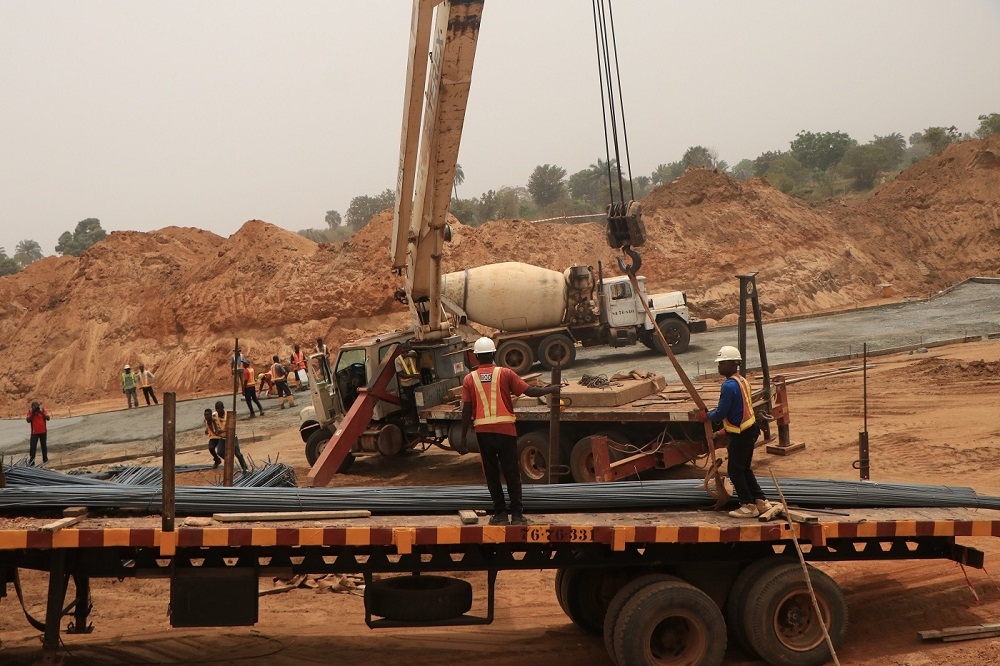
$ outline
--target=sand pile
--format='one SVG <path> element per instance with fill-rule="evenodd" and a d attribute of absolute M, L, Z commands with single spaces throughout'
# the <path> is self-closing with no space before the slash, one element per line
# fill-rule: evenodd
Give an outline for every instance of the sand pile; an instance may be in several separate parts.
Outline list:
<path fill-rule="evenodd" d="M 260 367 L 276 352 L 286 358 L 294 341 L 309 345 L 319 335 L 335 346 L 354 337 L 402 328 L 408 324 L 407 311 L 391 297 L 403 280 L 390 272 L 388 257 L 392 213 L 386 210 L 345 243 L 319 244 L 261 221 L 249 221 L 229 239 L 199 229 L 171 227 L 148 233 L 115 232 L 79 257 L 47 258 L 0 280 L 0 415 L 19 416 L 33 398 L 55 407 L 120 397 L 119 376 L 122 365 L 143 362 L 156 373 L 160 390 L 176 390 L 181 397 L 224 391 L 231 387 L 227 361 L 234 337 Z M 880 299 L 882 282 L 893 282 L 897 295 L 926 295 L 971 275 L 996 275 L 1000 264 L 1000 136 L 986 140 L 964 142 L 916 165 L 860 205 L 813 207 L 785 195 L 760 179 L 740 183 L 713 171 L 695 170 L 649 194 L 643 202 L 649 241 L 642 249 L 644 274 L 651 290 L 684 289 L 697 315 L 728 324 L 738 312 L 737 274 L 756 270 L 764 311 L 775 316 L 847 307 Z M 445 272 L 509 259 L 561 270 L 573 264 L 602 265 L 607 275 L 617 274 L 616 253 L 606 246 L 602 226 L 500 220 L 469 229 L 452 218 L 454 237 L 442 260 Z"/>

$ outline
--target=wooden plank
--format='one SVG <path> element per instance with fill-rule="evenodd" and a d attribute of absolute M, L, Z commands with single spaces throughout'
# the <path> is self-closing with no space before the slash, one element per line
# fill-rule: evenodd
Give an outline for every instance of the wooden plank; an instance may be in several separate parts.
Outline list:
<path fill-rule="evenodd" d="M 775 518 L 780 517 L 783 512 L 783 506 L 780 504 L 775 504 L 766 512 L 758 516 L 758 520 L 761 522 L 766 522 Z"/>
<path fill-rule="evenodd" d="M 66 517 L 80 516 L 86 514 L 88 510 L 88 507 L 78 506 L 73 507 L 68 507 L 63 510 L 63 516 Z"/>
<path fill-rule="evenodd" d="M 788 446 L 770 445 L 766 445 L 766 452 L 770 454 L 779 455 L 789 455 L 792 453 L 799 451 L 804 450 L 806 446 L 805 443 L 795 443 Z"/>
<path fill-rule="evenodd" d="M 946 640 L 949 638 L 961 636 L 979 636 L 996 632 L 1000 632 L 1000 624 L 984 624 L 980 625 L 976 625 L 946 628 L 939 630 L 918 631 L 920 638 L 925 640 L 941 638 Z"/>
<path fill-rule="evenodd" d="M 474 510 L 460 510 L 457 512 L 463 524 L 478 524 L 479 520 L 478 516 Z"/>
<path fill-rule="evenodd" d="M 66 517 L 45 525 L 40 528 L 43 531 L 48 531 L 50 532 L 57 531 L 63 528 L 71 526 L 81 521 L 86 516 L 86 512 L 82 515 Z"/>
<path fill-rule="evenodd" d="M 349 518 L 366 518 L 371 516 L 371 512 L 367 510 L 333 510 L 331 511 L 276 512 L 242 513 L 219 513 L 213 514 L 213 519 L 219 522 L 246 522 L 295 520 L 315 520 Z"/>
<path fill-rule="evenodd" d="M 802 523 L 813 523 L 818 522 L 818 516 L 799 510 L 789 510 L 785 513 L 791 521 Z"/>

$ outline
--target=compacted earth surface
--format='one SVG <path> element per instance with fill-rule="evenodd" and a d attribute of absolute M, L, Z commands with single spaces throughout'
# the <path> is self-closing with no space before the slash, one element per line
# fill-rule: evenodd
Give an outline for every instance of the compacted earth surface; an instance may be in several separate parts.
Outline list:
<path fill-rule="evenodd" d="M 260 598 L 260 622 L 252 628 L 170 629 L 167 616 L 168 584 L 165 580 L 94 580 L 93 634 L 63 636 L 67 663 L 92 664 L 279 664 L 322 663 L 363 664 L 400 662 L 443 664 L 472 662 L 501 665 L 609 664 L 601 640 L 581 633 L 562 612 L 554 594 L 554 571 L 500 572 L 495 622 L 488 626 L 427 629 L 369 630 L 364 623 L 362 592 L 301 588 Z M 913 484 L 968 486 L 985 495 L 1000 495 L 998 473 L 1000 428 L 989 412 L 1000 383 L 1000 341 L 981 341 L 877 359 L 867 370 L 868 418 L 873 480 Z M 916 631 L 1000 622 L 1000 581 L 991 575 L 1000 568 L 1000 538 L 961 538 L 960 542 L 986 550 L 986 570 L 966 569 L 951 561 L 864 562 L 817 564 L 842 586 L 850 610 L 850 629 L 838 656 L 842 663 L 878 665 L 995 664 L 1000 658 L 1000 638 L 953 643 L 922 643 Z M 805 451 L 776 457 L 759 448 L 754 458 L 757 475 L 855 480 L 858 434 L 864 427 L 864 376 L 857 371 L 801 381 L 789 387 L 792 442 L 805 442 Z M 410 457 L 359 459 L 349 474 L 336 476 L 331 486 L 429 485 L 482 483 L 478 459 L 433 449 Z M 294 466 L 300 479 L 308 472 L 293 410 L 272 410 L 252 422 L 260 439 L 244 444 L 244 452 L 257 460 L 276 459 Z M 39 633 L 27 626 L 13 594 L 0 602 L 0 663 L 29 664 L 39 655 Z M 30 612 L 41 617 L 44 607 L 45 577 L 27 571 L 22 578 Z M 787 370 L 789 378 L 812 377 L 856 363 Z M 180 474 L 180 483 L 199 484 L 218 482 L 218 471 Z M 88 450 L 59 456 L 63 466 L 85 463 L 100 453 Z M 201 448 L 178 455 L 179 464 L 208 462 L 208 452 Z M 688 465 L 660 474 L 668 478 L 697 477 L 701 472 Z M 760 663 L 730 646 L 726 664 Z M 485 576 L 471 574 L 476 594 L 485 594 Z M 705 381 L 705 396 L 713 400 L 717 386 Z M 200 438 L 196 432 L 182 440 L 192 447 Z M 152 456 L 135 461 L 155 463 Z"/>

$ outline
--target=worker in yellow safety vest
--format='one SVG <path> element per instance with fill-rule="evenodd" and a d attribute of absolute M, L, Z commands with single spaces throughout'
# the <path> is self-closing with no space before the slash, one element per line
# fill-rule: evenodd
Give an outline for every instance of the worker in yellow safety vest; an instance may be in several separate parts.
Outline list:
<path fill-rule="evenodd" d="M 475 342 L 473 351 L 480 365 L 464 378 L 462 388 L 463 408 L 461 438 L 457 450 L 461 453 L 467 453 L 467 430 L 473 424 L 488 488 L 493 504 L 493 514 L 489 521 L 491 525 L 525 525 L 529 522 L 524 516 L 520 474 L 517 461 L 517 437 L 516 418 L 513 411 L 512 396 L 527 395 L 535 398 L 555 393 L 560 389 L 557 385 L 531 387 L 512 370 L 494 363 L 496 348 L 491 338 L 481 337 Z M 501 477 L 501 471 L 510 497 L 509 509 L 511 514 L 509 524 Z"/>
<path fill-rule="evenodd" d="M 753 518 L 768 511 L 771 507 L 751 468 L 755 442 L 760 435 L 752 405 L 750 383 L 737 371 L 742 360 L 739 350 L 732 346 L 723 346 L 717 355 L 718 373 L 726 377 L 720 390 L 720 398 L 716 409 L 710 411 L 700 410 L 696 418 L 701 421 L 721 422 L 727 438 L 728 472 L 741 506 L 728 514 L 735 518 Z"/>

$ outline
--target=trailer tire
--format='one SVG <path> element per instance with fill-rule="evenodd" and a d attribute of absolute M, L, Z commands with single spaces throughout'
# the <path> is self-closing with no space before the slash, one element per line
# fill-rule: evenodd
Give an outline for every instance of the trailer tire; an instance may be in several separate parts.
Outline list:
<path fill-rule="evenodd" d="M 576 442 L 571 451 L 569 464 L 574 483 L 592 483 L 597 481 L 594 465 L 592 445 L 592 439 L 598 435 L 602 435 L 617 444 L 623 446 L 631 445 L 629 439 L 620 433 L 609 431 L 603 431 L 586 436 Z M 612 462 L 620 460 L 626 456 L 622 452 L 609 448 L 609 457 Z"/>
<path fill-rule="evenodd" d="M 824 619 L 815 612 L 801 567 L 798 563 L 781 566 L 756 582 L 749 590 L 743 619 L 747 637 L 753 649 L 760 658 L 771 664 L 793 666 L 816 666 L 827 663 L 830 657 L 821 626 Z M 839 648 L 846 635 L 848 620 L 848 609 L 840 588 L 826 573 L 809 566 L 809 576 L 835 650 Z"/>
<path fill-rule="evenodd" d="M 610 656 L 613 664 L 620 664 L 614 646 L 614 638 L 615 630 L 623 608 L 628 601 L 637 593 L 651 584 L 670 581 L 680 582 L 681 580 L 672 575 L 655 573 L 634 578 L 623 586 L 615 595 L 609 604 L 605 614 L 603 633 L 603 638 L 606 649 Z"/>
<path fill-rule="evenodd" d="M 549 441 L 548 432 L 537 430 L 520 435 L 517 440 L 517 460 L 521 479 L 524 484 L 548 484 L 549 454 Z M 565 465 L 563 448 L 560 444 L 557 448 L 558 459 L 555 465 Z"/>
<path fill-rule="evenodd" d="M 737 576 L 730 589 L 725 606 L 725 615 L 730 635 L 740 647 L 750 653 L 754 652 L 749 642 L 745 628 L 744 619 L 750 588 L 762 578 L 767 576 L 769 571 L 784 565 L 794 563 L 792 558 L 785 556 L 771 556 L 750 562 Z"/>
<path fill-rule="evenodd" d="M 398 576 L 372 581 L 366 586 L 364 595 L 366 611 L 389 620 L 405 622 L 429 622 L 442 621 L 458 617 L 469 611 L 472 606 L 472 586 L 468 581 L 446 576 L 421 575 L 417 576 Z"/>
<path fill-rule="evenodd" d="M 569 368 L 575 360 L 576 356 L 575 342 L 564 334 L 556 333 L 545 337 L 538 346 L 538 359 L 543 368 L 550 371 L 557 367 L 564 369 Z"/>
<path fill-rule="evenodd" d="M 519 375 L 526 374 L 535 361 L 531 347 L 525 341 L 518 339 L 504 341 L 499 347 L 496 356 L 496 361 L 498 364 L 509 368 Z"/>
<path fill-rule="evenodd" d="M 680 319 L 673 317 L 667 317 L 658 321 L 657 324 L 664 338 L 670 346 L 671 351 L 675 354 L 679 354 L 686 351 L 690 342 L 690 331 L 687 325 Z M 659 336 L 653 335 L 656 349 L 662 353 L 665 353 L 659 340 Z"/>
<path fill-rule="evenodd" d="M 727 642 L 725 622 L 721 610 L 707 594 L 685 582 L 667 581 L 650 585 L 638 592 L 625 604 L 617 621 L 614 643 L 616 656 L 620 664 L 666 664 L 717 665 L 723 662 Z"/>
<path fill-rule="evenodd" d="M 312 434 L 321 427 L 319 422 L 313 419 L 311 419 L 303 422 L 299 427 L 300 436 L 304 444 L 307 443 Z"/>
<path fill-rule="evenodd" d="M 314 466 L 331 438 L 332 434 L 328 428 L 320 428 L 312 433 L 306 443 L 305 454 L 308 462 L 310 466 Z M 338 469 L 337 473 L 346 473 L 354 463 L 355 457 L 352 452 L 348 454 Z"/>
<path fill-rule="evenodd" d="M 589 635 L 598 636 L 602 635 L 608 605 L 618 592 L 629 581 L 629 575 L 623 570 L 600 568 L 567 568 L 559 580 L 559 589 L 557 596 L 565 613 L 576 626 Z"/>

